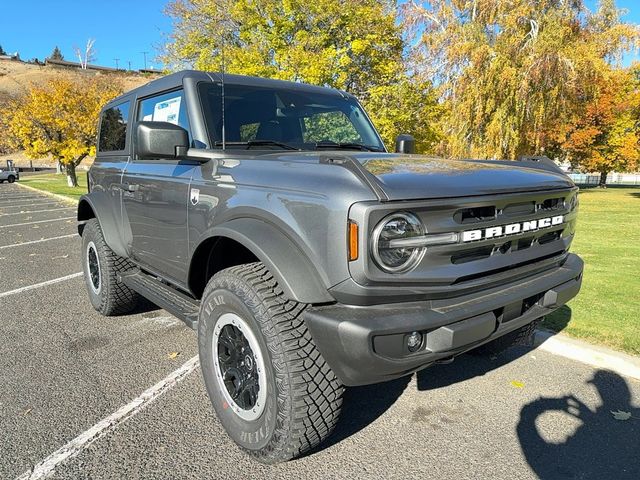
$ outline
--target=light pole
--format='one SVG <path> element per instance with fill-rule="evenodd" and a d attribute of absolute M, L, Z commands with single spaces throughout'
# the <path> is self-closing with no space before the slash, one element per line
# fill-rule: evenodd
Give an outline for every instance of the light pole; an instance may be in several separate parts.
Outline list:
<path fill-rule="evenodd" d="M 146 51 L 142 51 L 144 52 L 140 52 L 143 54 L 144 58 L 144 68 L 146 71 L 147 67 L 147 62 L 146 55 L 150 52 Z"/>
<path fill-rule="evenodd" d="M 113 59 L 115 60 L 116 66 L 116 70 L 119 70 L 119 61 L 120 59 L 118 58 Z"/>

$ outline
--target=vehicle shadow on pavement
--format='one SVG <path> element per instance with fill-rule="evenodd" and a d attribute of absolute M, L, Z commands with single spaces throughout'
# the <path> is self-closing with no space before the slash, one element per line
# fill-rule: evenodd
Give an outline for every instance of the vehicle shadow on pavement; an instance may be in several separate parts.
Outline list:
<path fill-rule="evenodd" d="M 413 377 L 409 375 L 398 379 L 383 383 L 358 387 L 352 387 L 346 388 L 343 400 L 343 407 L 339 421 L 332 435 L 324 442 L 303 456 L 311 455 L 337 444 L 365 428 L 381 416 L 395 403 L 405 390 Z"/>
<path fill-rule="evenodd" d="M 516 346 L 494 356 L 466 354 L 456 357 L 455 361 L 450 364 L 442 365 L 434 365 L 416 373 L 417 381 L 417 387 L 419 391 L 425 391 L 443 388 L 481 376 L 491 371 L 501 367 L 523 356 L 532 351 L 532 347 L 526 347 Z"/>
<path fill-rule="evenodd" d="M 589 479 L 640 479 L 640 408 L 631 404 L 631 391 L 625 380 L 613 372 L 598 369 L 587 383 L 596 389 L 602 403 L 594 410 L 573 395 L 554 398 L 541 397 L 522 407 L 517 433 L 523 453 L 533 471 L 542 479 L 572 478 Z M 564 439 L 554 441 L 553 436 L 567 429 L 562 427 L 567 421 L 578 425 L 573 434 Z M 620 419 L 614 418 L 613 412 L 618 412 Z"/>

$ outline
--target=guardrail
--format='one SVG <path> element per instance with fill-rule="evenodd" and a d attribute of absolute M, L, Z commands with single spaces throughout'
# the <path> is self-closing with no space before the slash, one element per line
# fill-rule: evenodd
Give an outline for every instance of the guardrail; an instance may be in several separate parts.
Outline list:
<path fill-rule="evenodd" d="M 607 185 L 632 185 L 640 186 L 640 174 L 612 173 L 607 176 Z M 583 174 L 571 173 L 567 175 L 578 185 L 583 185 L 587 186 L 592 185 L 597 186 L 600 182 L 600 174 Z"/>

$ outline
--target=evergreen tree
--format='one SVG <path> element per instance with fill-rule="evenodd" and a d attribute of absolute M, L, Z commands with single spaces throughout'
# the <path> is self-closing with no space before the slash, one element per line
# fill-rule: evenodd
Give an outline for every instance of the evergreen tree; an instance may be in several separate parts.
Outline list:
<path fill-rule="evenodd" d="M 6 53 L 0 44 L 0 55 L 6 55 Z"/>
<path fill-rule="evenodd" d="M 64 57 L 57 45 L 55 47 L 50 56 L 49 57 L 50 59 L 55 60 L 64 60 Z"/>

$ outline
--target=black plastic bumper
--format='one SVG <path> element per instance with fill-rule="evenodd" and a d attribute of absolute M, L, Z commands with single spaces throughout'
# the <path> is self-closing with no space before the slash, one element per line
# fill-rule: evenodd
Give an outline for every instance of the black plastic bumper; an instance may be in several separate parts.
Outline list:
<path fill-rule="evenodd" d="M 583 262 L 578 256 L 570 254 L 562 266 L 515 282 L 478 293 L 449 299 L 389 304 L 363 307 L 339 304 L 310 308 L 305 314 L 305 319 L 316 344 L 326 360 L 341 381 L 350 386 L 370 384 L 393 379 L 423 368 L 435 362 L 447 359 L 490 341 L 546 315 L 563 305 L 578 293 L 582 280 Z M 412 332 L 421 332 L 423 340 L 417 352 L 410 352 L 406 345 L 406 337 Z"/>

